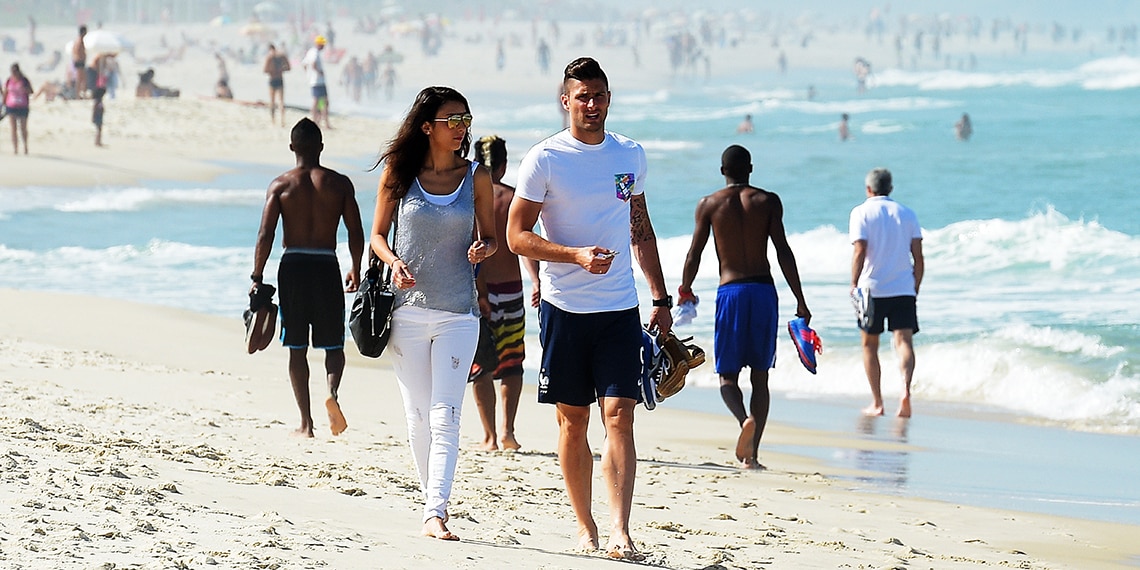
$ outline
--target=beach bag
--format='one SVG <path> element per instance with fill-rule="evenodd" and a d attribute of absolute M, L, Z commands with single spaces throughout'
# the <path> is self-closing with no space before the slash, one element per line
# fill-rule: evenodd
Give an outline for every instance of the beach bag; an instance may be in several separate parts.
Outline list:
<path fill-rule="evenodd" d="M 391 331 L 391 318 L 395 297 L 391 284 L 391 269 L 386 265 L 382 276 L 379 260 L 373 255 L 352 304 L 349 321 L 349 329 L 360 353 L 364 356 L 374 358 L 381 356 L 388 342 Z"/>

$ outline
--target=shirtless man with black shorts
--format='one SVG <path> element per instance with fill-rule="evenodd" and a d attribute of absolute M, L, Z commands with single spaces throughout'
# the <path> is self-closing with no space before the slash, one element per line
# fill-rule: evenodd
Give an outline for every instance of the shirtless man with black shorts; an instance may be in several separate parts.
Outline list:
<path fill-rule="evenodd" d="M 701 199 L 696 210 L 696 225 L 683 270 L 679 301 L 695 298 L 691 288 L 698 271 L 701 256 L 711 231 L 719 261 L 719 285 L 716 298 L 714 335 L 715 367 L 719 377 L 722 398 L 741 426 L 735 453 L 743 468 L 763 468 L 758 462 L 758 448 L 767 420 L 769 408 L 768 370 L 775 365 L 776 338 L 779 328 L 777 296 L 768 256 L 768 240 L 772 240 L 780 268 L 797 301 L 796 315 L 810 321 L 811 316 L 803 294 L 794 254 L 788 244 L 782 219 L 782 203 L 777 195 L 748 184 L 752 168 L 750 153 L 740 145 L 731 145 L 722 154 L 721 170 L 728 186 Z M 751 368 L 752 397 L 747 411 L 737 377 L 744 366 Z"/>
<path fill-rule="evenodd" d="M 276 111 L 279 107 L 281 111 L 281 126 L 285 127 L 285 113 L 283 73 L 292 70 L 288 58 L 283 52 L 278 52 L 274 44 L 270 43 L 264 66 L 264 71 L 269 77 L 271 122 L 276 122 Z"/>
<path fill-rule="evenodd" d="M 81 25 L 78 29 L 78 36 L 72 45 L 72 62 L 75 73 L 75 93 L 77 98 L 82 98 L 87 89 L 86 50 L 84 40 L 87 33 L 87 26 Z"/>
<path fill-rule="evenodd" d="M 292 127 L 290 148 L 296 155 L 297 166 L 277 177 L 269 186 L 255 250 L 255 258 L 251 279 L 255 285 L 260 283 L 272 248 L 278 220 L 282 220 L 284 252 L 277 270 L 283 345 L 290 349 L 289 376 L 301 416 L 301 424 L 295 434 L 313 438 L 313 420 L 310 412 L 309 369 L 306 355 L 310 340 L 314 348 L 324 349 L 328 391 L 326 406 L 333 436 L 343 432 L 347 425 L 336 399 L 345 363 L 344 346 L 345 292 L 356 292 L 360 281 L 360 266 L 364 249 L 364 237 L 360 213 L 351 181 L 346 176 L 318 164 L 323 145 L 320 127 L 306 117 Z M 352 268 L 345 274 L 343 290 L 336 250 L 338 229 L 342 218 L 347 229 Z"/>

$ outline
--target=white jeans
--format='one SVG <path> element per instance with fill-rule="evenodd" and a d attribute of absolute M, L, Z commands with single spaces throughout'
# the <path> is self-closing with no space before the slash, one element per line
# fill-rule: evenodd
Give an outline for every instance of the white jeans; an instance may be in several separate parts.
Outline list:
<path fill-rule="evenodd" d="M 389 347 L 404 403 L 410 444 L 425 497 L 424 522 L 433 517 L 445 518 L 457 462 L 461 408 L 479 333 L 478 317 L 468 314 L 460 314 L 403 305 L 394 311 Z"/>

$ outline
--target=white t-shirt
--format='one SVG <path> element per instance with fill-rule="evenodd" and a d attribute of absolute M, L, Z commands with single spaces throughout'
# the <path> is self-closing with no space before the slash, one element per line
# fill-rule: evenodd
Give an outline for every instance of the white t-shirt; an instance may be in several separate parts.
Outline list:
<path fill-rule="evenodd" d="M 566 129 L 533 146 L 523 159 L 517 175 L 516 197 L 542 204 L 539 220 L 544 237 L 554 243 L 573 247 L 598 246 L 618 252 L 608 272 L 601 275 L 592 274 L 576 264 L 541 262 L 541 294 L 543 299 L 563 310 L 574 313 L 591 313 L 623 310 L 638 307 L 631 255 L 630 197 L 643 194 L 647 167 L 645 154 L 641 145 L 624 136 L 607 132 L 603 143 L 591 146 L 576 139 Z"/>
<path fill-rule="evenodd" d="M 309 82 L 311 86 L 318 86 L 325 85 L 325 76 L 323 68 L 323 61 L 320 55 L 320 50 L 316 47 L 312 47 L 308 51 L 302 61 L 302 63 L 307 72 Z"/>
<path fill-rule="evenodd" d="M 872 196 L 851 211 L 849 235 L 851 241 L 865 240 L 867 244 L 866 257 L 857 285 L 862 288 L 870 287 L 872 297 L 916 296 L 913 264 L 911 254 L 911 243 L 913 239 L 922 239 L 921 227 L 914 212 L 886 196 Z"/>

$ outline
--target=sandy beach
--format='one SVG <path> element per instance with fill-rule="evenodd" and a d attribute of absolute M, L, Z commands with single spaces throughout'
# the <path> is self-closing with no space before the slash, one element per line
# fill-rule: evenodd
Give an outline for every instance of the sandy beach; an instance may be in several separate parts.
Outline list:
<path fill-rule="evenodd" d="M 517 420 L 524 452 L 474 452 L 481 430 L 472 400 L 466 401 L 451 527 L 463 540 L 445 544 L 419 536 L 419 498 L 394 377 L 385 358 L 373 362 L 351 353 L 340 397 L 350 428 L 339 437 L 329 436 L 327 420 L 319 416 L 317 440 L 300 440 L 289 435 L 297 420 L 285 372 L 286 350 L 276 346 L 250 357 L 243 352 L 241 321 L 107 299 L 8 290 L 0 292 L 0 377 L 6 397 L 2 415 L 0 558 L 10 568 L 231 567 L 278 568 L 504 568 L 601 568 L 616 564 L 598 554 L 575 551 L 574 525 L 554 454 L 556 434 L 552 410 L 536 403 L 529 385 Z M 730 447 L 736 427 L 730 417 L 677 412 L 665 404 L 652 412 L 638 411 L 637 426 L 639 464 L 632 531 L 650 566 L 670 568 L 973 568 L 989 566 L 1086 569 L 1120 567 L 1136 554 L 1135 527 L 978 508 L 847 490 L 837 476 L 848 474 L 793 456 L 765 452 L 766 472 L 742 472 L 732 465 Z M 770 425 L 765 441 L 774 445 L 854 445 L 841 435 Z M 606 508 L 595 487 L 596 517 L 606 519 Z M 602 434 L 592 433 L 597 451 Z"/>
<path fill-rule="evenodd" d="M 315 441 L 291 438 L 297 415 L 286 372 L 287 353 L 278 344 L 252 356 L 245 354 L 240 320 L 109 299 L 30 291 L 0 290 L 0 382 L 4 395 L 0 427 L 0 566 L 11 568 L 614 568 L 619 562 L 576 549 L 575 527 L 555 455 L 557 432 L 552 408 L 536 404 L 533 386 L 526 386 L 518 420 L 522 452 L 475 452 L 482 430 L 469 393 L 449 525 L 463 540 L 446 544 L 419 536 L 420 499 L 394 374 L 386 358 L 367 360 L 350 348 L 340 398 L 350 428 L 335 438 L 319 413 Z M 638 471 L 631 531 L 649 566 L 682 569 L 827 568 L 956 568 L 1097 569 L 1140 565 L 1136 526 L 1031 514 L 850 490 L 842 478 L 858 474 L 802 457 L 762 450 L 763 472 L 740 471 L 731 457 L 738 427 L 730 416 L 680 412 L 667 402 L 651 413 L 639 408 L 637 417 Z M 0 129 L 0 169 L 3 187 L 93 187 L 149 181 L 207 181 L 247 164 L 289 168 L 288 129 L 270 125 L 259 69 L 231 70 L 238 98 L 252 104 L 214 100 L 208 95 L 214 72 L 212 51 L 194 48 L 158 76 L 162 84 L 185 82 L 181 99 L 134 99 L 132 82 L 108 105 L 103 148 L 94 147 L 90 101 L 33 102 L 28 156 L 12 156 L 7 125 Z M 426 61 L 411 53 L 412 38 L 392 39 L 409 56 L 393 107 L 398 115 L 418 88 L 435 82 L 486 90 L 487 67 L 454 65 L 466 50 L 492 66 L 494 45 L 450 42 L 438 60 Z M 325 164 L 359 174 L 393 130 L 390 121 L 334 114 L 334 130 L 325 132 Z M 614 82 L 662 83 L 660 54 L 643 53 L 643 67 L 630 64 L 628 47 L 596 50 Z M 867 448 L 847 435 L 768 424 L 764 445 Z M 819 32 L 818 50 L 788 51 L 793 64 L 845 68 L 852 54 L 836 47 L 863 37 Z M 503 88 L 550 92 L 550 81 L 528 71 L 503 82 Z M 287 103 L 307 106 L 304 75 L 295 70 L 287 81 Z M 376 40 L 350 32 L 351 22 L 338 23 L 344 45 L 372 48 Z M 730 58 L 719 64 L 735 70 L 775 67 L 775 55 L 766 52 L 758 65 Z M 596 520 L 609 520 L 597 468 L 594 491 Z M 237 32 L 203 25 L 191 29 L 200 41 Z M 161 28 L 125 29 L 142 46 L 162 32 Z M 43 29 L 44 43 L 68 41 L 72 28 Z M 885 60 L 893 57 L 892 47 L 859 43 Z M 552 61 L 563 62 L 574 51 L 568 41 L 556 49 Z M 591 440 L 596 453 L 604 436 L 595 420 Z M 883 450 L 908 450 L 904 444 L 881 442 Z M 124 61 L 124 74 L 131 77 L 141 66 Z M 333 102 L 348 95 L 336 85 Z M 304 114 L 291 108 L 289 124 Z M 322 355 L 309 353 L 315 370 Z M 37 85 L 48 76 L 29 73 Z"/>

